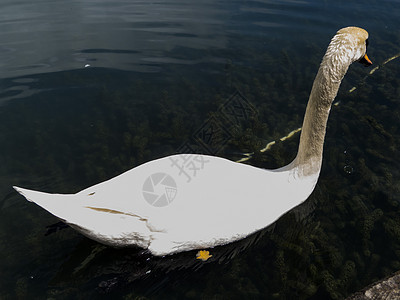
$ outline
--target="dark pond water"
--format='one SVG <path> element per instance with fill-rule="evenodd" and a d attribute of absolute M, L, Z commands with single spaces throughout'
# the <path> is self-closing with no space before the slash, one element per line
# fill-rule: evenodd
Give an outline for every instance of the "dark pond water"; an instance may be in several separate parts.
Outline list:
<path fill-rule="evenodd" d="M 0 21 L 0 299 L 258 299 L 341 299 L 376 280 L 400 270 L 400 127 L 400 40 L 400 2 L 395 0 L 381 1 L 239 1 L 235 0 L 203 1 L 38 1 L 34 2 L 3 0 Z M 311 86 L 320 61 L 330 39 L 340 27 L 355 25 L 368 29 L 370 36 L 369 55 L 378 69 L 352 65 L 344 80 L 329 120 L 321 177 L 315 191 L 304 204 L 283 216 L 269 228 L 240 242 L 213 249 L 213 258 L 204 263 L 195 259 L 195 251 L 159 258 L 135 249 L 117 250 L 92 242 L 69 228 L 49 227 L 59 220 L 15 193 L 11 185 L 61 193 L 73 193 L 150 160 L 186 149 L 236 160 L 243 157 L 239 153 L 256 152 L 246 163 L 272 169 L 293 160 L 297 149 L 298 135 L 277 144 L 263 154 L 258 151 L 271 141 L 277 140 L 300 126 Z M 247 105 L 246 115 L 240 115 L 240 126 L 233 128 L 222 121 L 221 108 L 235 104 Z M 210 128 L 227 133 L 218 139 L 210 139 Z"/>

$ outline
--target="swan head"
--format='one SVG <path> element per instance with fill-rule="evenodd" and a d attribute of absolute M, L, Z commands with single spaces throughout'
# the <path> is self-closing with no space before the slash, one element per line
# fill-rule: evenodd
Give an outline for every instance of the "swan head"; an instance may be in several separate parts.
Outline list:
<path fill-rule="evenodd" d="M 335 64 L 340 62 L 340 64 L 348 67 L 352 62 L 358 61 L 367 66 L 372 64 L 366 53 L 368 44 L 368 32 L 362 28 L 356 27 L 347 27 L 339 30 L 336 34 L 332 39 L 326 54 L 327 58 L 332 58 Z"/>

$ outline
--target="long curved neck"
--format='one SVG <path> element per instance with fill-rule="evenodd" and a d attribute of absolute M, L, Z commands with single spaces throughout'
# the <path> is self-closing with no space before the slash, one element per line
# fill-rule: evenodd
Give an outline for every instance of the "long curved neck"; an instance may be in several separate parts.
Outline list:
<path fill-rule="evenodd" d="M 351 62 L 338 59 L 340 53 L 333 51 L 330 46 L 324 57 L 313 84 L 312 89 L 307 106 L 303 123 L 298 153 L 293 163 L 296 168 L 300 176 L 306 176 L 315 174 L 319 174 L 321 168 L 323 148 L 327 122 L 332 103 L 338 92 L 341 81 L 345 74 Z"/>

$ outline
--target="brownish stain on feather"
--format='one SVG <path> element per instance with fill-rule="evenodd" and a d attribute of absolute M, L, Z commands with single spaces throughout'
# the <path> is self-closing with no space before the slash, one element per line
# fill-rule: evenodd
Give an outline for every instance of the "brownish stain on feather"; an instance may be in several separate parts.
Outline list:
<path fill-rule="evenodd" d="M 96 211 L 109 213 L 114 214 L 120 214 L 135 217 L 139 218 L 142 221 L 147 221 L 147 219 L 143 218 L 138 215 L 129 213 L 125 213 L 120 211 L 110 209 L 102 208 L 87 206 L 85 207 Z"/>

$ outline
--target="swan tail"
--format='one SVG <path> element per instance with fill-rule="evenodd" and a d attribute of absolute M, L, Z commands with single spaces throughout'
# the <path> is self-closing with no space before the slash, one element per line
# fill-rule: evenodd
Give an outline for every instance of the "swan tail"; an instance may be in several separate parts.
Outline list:
<path fill-rule="evenodd" d="M 26 200 L 30 201 L 31 202 L 36 202 L 32 199 L 35 199 L 35 195 L 41 193 L 41 192 L 30 190 L 15 186 L 12 187 L 18 192 L 18 193 L 26 198 Z"/>
<path fill-rule="evenodd" d="M 62 194 L 53 194 L 32 190 L 27 189 L 15 186 L 12 186 L 15 190 L 29 201 L 34 203 L 41 207 L 62 220 L 66 222 L 66 217 L 71 209 L 72 201 L 68 201 L 67 204 L 67 198 L 69 198 L 68 200 L 72 200 L 70 197 L 72 195 Z"/>
<path fill-rule="evenodd" d="M 147 219 L 141 217 L 137 215 L 106 208 L 87 205 L 86 201 L 79 194 L 53 194 L 21 188 L 14 185 L 14 189 L 29 201 L 34 203 L 41 207 L 86 236 L 104 244 L 116 247 L 131 245 L 135 245 L 143 248 L 147 248 L 150 242 L 152 233 L 147 223 Z"/>

